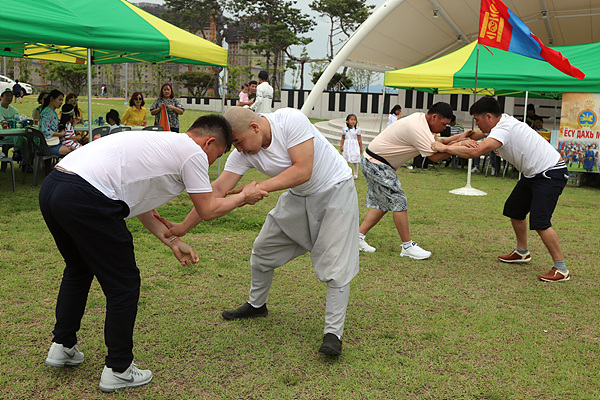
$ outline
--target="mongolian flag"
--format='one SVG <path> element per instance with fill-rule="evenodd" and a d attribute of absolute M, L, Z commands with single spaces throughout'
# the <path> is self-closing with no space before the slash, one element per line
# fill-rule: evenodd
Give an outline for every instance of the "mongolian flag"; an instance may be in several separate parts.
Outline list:
<path fill-rule="evenodd" d="M 161 104 L 160 117 L 159 121 L 159 125 L 163 127 L 164 131 L 170 131 L 170 127 L 167 112 L 165 104 Z"/>
<path fill-rule="evenodd" d="M 480 12 L 479 35 L 478 42 L 483 45 L 497 48 L 539 60 L 546 61 L 562 72 L 578 79 L 583 79 L 586 75 L 577 68 L 571 65 L 568 59 L 564 57 L 561 53 L 545 46 L 513 12 L 511 12 L 501 0 L 482 0 Z"/>

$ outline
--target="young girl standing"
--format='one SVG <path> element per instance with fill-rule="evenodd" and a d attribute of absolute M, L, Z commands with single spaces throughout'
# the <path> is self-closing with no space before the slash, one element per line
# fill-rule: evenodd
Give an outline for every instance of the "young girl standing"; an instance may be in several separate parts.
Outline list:
<path fill-rule="evenodd" d="M 342 136 L 340 146 L 340 150 L 343 156 L 346 161 L 353 164 L 353 169 L 354 179 L 358 179 L 358 166 L 360 162 L 360 158 L 362 153 L 362 148 L 361 129 L 357 126 L 358 122 L 355 114 L 349 114 L 346 119 L 346 124 L 347 126 L 342 129 Z"/>

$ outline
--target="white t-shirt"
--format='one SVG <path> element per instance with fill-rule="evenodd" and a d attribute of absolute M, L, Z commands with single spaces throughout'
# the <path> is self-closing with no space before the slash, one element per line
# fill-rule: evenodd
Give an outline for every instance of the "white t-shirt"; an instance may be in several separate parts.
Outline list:
<path fill-rule="evenodd" d="M 416 156 L 420 154 L 424 157 L 432 155 L 431 145 L 435 140 L 436 135 L 431 132 L 424 113 L 415 113 L 403 118 L 402 118 L 385 129 L 368 145 L 368 149 L 372 152 L 382 157 L 388 161 L 395 170 Z M 371 162 L 382 164 L 365 153 L 364 156 Z"/>
<path fill-rule="evenodd" d="M 249 169 L 254 168 L 271 177 L 276 176 L 292 165 L 288 150 L 293 147 L 314 137 L 314 158 L 311 178 L 306 182 L 289 189 L 293 194 L 301 196 L 309 196 L 327 189 L 340 182 L 352 178 L 352 172 L 349 166 L 339 153 L 322 135 L 303 113 L 298 110 L 290 108 L 282 108 L 270 114 L 262 115 L 270 122 L 271 132 L 271 143 L 268 148 L 262 149 L 256 154 L 246 154 L 235 151 L 229 155 L 224 170 L 243 176 Z"/>
<path fill-rule="evenodd" d="M 253 110 L 257 113 L 263 114 L 266 113 L 271 113 L 271 105 L 273 98 L 273 89 L 267 82 L 263 82 L 257 86 L 257 89 L 255 101 L 251 108 Z"/>
<path fill-rule="evenodd" d="M 393 114 L 389 114 L 389 118 L 387 123 L 387 127 L 391 126 L 390 125 L 398 120 L 398 115 Z"/>
<path fill-rule="evenodd" d="M 129 218 L 142 214 L 166 203 L 185 190 L 189 193 L 207 193 L 212 191 L 208 173 L 209 163 L 205 152 L 187 134 L 181 133 L 149 131 L 126 131 L 104 137 L 92 142 L 69 154 L 59 162 L 58 166 L 77 174 L 109 198 L 124 201 L 130 208 Z"/>
<path fill-rule="evenodd" d="M 502 114 L 501 119 L 488 135 L 489 138 L 495 139 L 502 143 L 501 147 L 497 149 L 500 156 L 512 164 L 527 177 L 532 177 L 544 171 L 557 164 L 560 159 L 560 154 L 540 135 L 528 125 L 507 114 Z"/>

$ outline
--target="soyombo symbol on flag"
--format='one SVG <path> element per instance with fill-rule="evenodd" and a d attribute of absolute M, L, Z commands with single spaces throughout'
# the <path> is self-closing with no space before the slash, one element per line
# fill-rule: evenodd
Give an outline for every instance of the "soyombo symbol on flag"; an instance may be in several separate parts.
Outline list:
<path fill-rule="evenodd" d="M 483 45 L 497 48 L 539 60 L 546 61 L 562 72 L 578 79 L 583 79 L 586 75 L 577 68 L 571 65 L 568 59 L 564 57 L 561 53 L 545 46 L 514 13 L 511 12 L 501 0 L 481 0 L 479 32 L 478 42 Z"/>

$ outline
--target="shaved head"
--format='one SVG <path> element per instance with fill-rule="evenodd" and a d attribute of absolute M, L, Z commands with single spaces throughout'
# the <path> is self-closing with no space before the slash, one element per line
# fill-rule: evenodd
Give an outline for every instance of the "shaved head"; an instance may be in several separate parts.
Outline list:
<path fill-rule="evenodd" d="M 250 122 L 259 122 L 260 118 L 258 114 L 247 108 L 239 107 L 229 107 L 223 115 L 230 125 L 234 134 L 246 132 L 250 129 Z"/>

